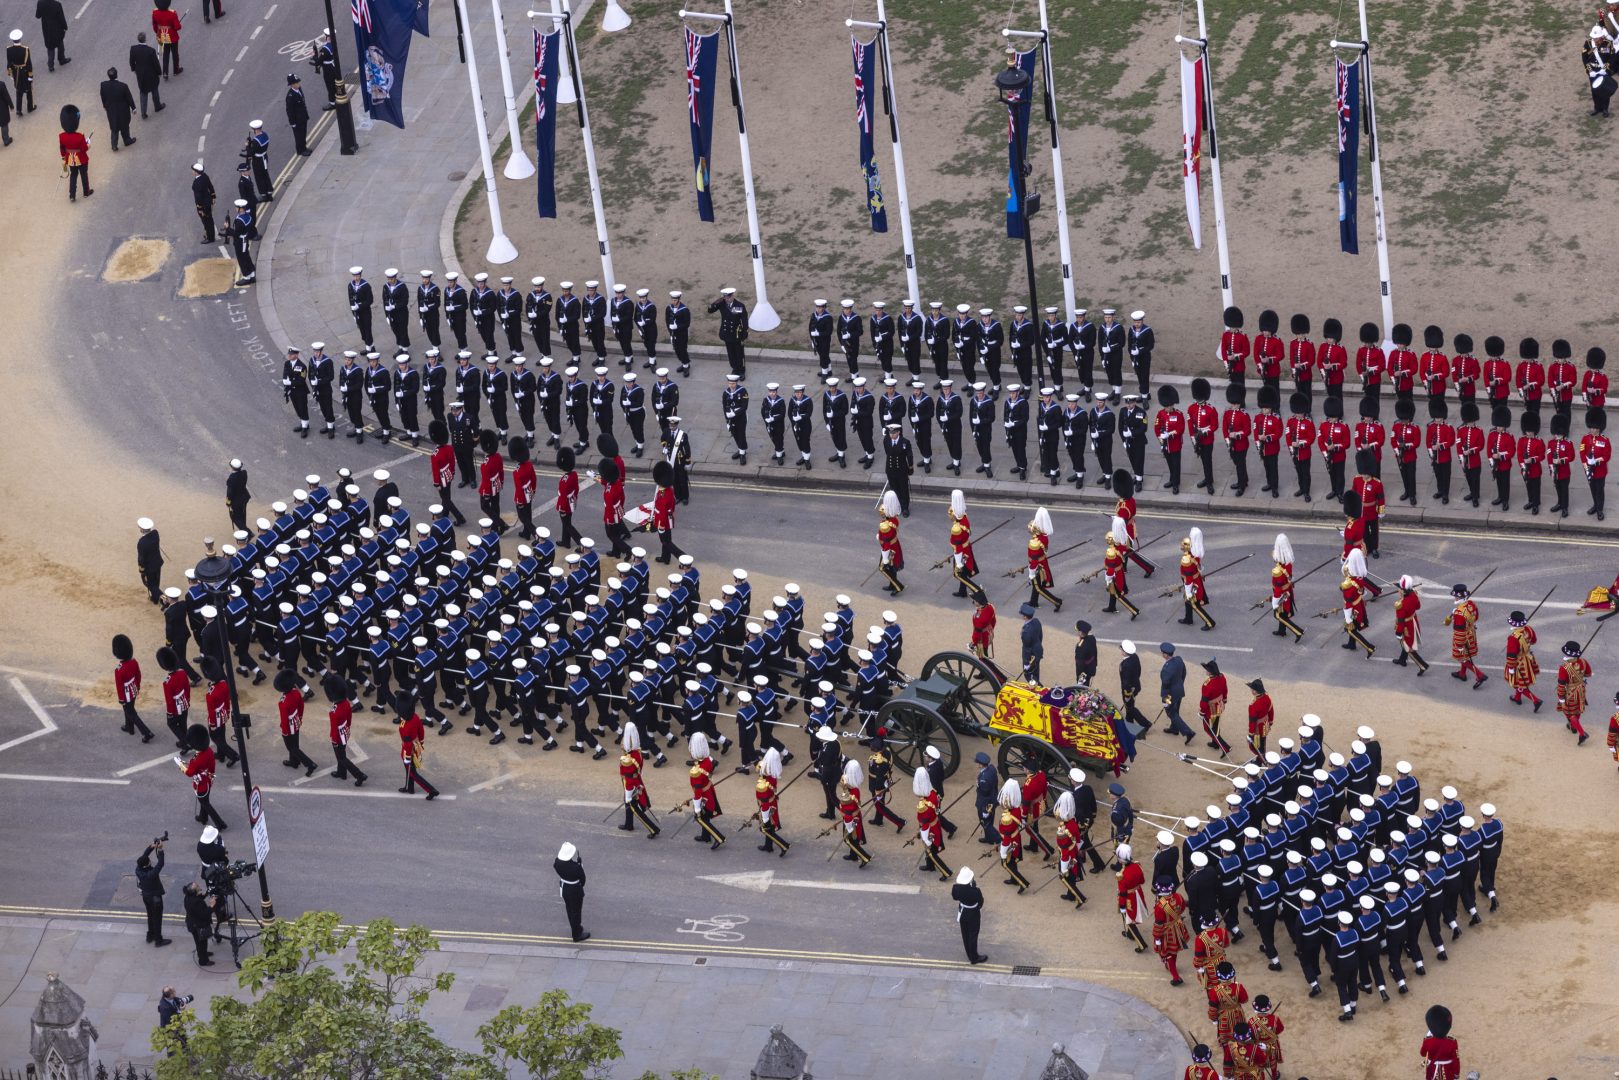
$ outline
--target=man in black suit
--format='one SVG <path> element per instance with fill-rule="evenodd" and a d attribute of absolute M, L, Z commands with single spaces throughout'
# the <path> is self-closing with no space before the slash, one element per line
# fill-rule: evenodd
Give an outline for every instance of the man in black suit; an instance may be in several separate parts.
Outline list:
<path fill-rule="evenodd" d="M 147 98 L 151 98 L 155 111 L 160 112 L 166 107 L 160 98 L 161 66 L 158 54 L 152 46 L 146 43 L 148 37 L 144 31 L 137 34 L 137 43 L 131 46 L 127 63 L 135 78 L 140 97 L 140 111 L 142 119 L 148 118 Z"/>
<path fill-rule="evenodd" d="M 115 153 L 120 149 L 119 138 L 123 138 L 123 145 L 132 145 L 136 140 L 130 133 L 130 125 L 135 108 L 135 102 L 128 85 L 119 80 L 117 68 L 108 68 L 106 80 L 100 85 L 100 97 L 109 122 L 111 148 Z"/>
<path fill-rule="evenodd" d="M 40 20 L 42 37 L 47 51 L 47 63 L 49 71 L 54 71 L 58 63 L 65 65 L 71 62 L 65 53 L 65 37 L 68 27 L 68 22 L 62 3 L 58 0 L 37 0 L 35 16 Z"/>
<path fill-rule="evenodd" d="M 1160 696 L 1164 710 L 1170 721 L 1169 734 L 1182 736 L 1184 741 L 1189 744 L 1196 735 L 1180 716 L 1180 707 L 1185 695 L 1185 676 L 1186 670 L 1184 660 L 1176 655 L 1173 643 L 1164 642 L 1159 646 L 1163 661 L 1160 671 Z"/>
<path fill-rule="evenodd" d="M 300 83 L 299 77 L 295 74 L 287 74 L 288 87 L 285 99 L 286 114 L 293 134 L 296 153 L 302 156 L 309 156 L 311 152 L 307 144 L 307 133 L 309 121 L 309 114 Z"/>

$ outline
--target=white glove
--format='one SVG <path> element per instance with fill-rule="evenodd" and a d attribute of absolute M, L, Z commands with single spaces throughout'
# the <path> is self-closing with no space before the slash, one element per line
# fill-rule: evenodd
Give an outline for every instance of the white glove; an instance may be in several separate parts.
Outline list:
<path fill-rule="evenodd" d="M 702 804 L 701 800 L 695 798 L 691 801 L 694 815 L 700 815 L 702 811 Z"/>
<path fill-rule="evenodd" d="M 1281 603 L 1280 598 L 1272 597 L 1270 603 L 1273 611 L 1279 610 Z"/>
<path fill-rule="evenodd" d="M 1352 626 L 1354 621 L 1354 614 L 1351 610 L 1346 608 L 1343 613 L 1344 619 L 1346 626 Z"/>
<path fill-rule="evenodd" d="M 1183 584 L 1183 593 L 1189 601 L 1195 597 L 1195 587 L 1189 584 Z"/>

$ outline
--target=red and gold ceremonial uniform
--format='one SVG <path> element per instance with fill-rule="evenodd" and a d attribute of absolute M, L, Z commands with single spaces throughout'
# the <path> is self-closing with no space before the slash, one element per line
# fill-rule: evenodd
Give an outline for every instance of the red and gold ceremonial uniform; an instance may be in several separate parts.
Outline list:
<path fill-rule="evenodd" d="M 1251 351 L 1250 341 L 1246 333 L 1237 329 L 1226 329 L 1221 335 L 1219 351 L 1220 358 L 1228 374 L 1234 381 L 1241 382 L 1244 374 L 1246 361 Z"/>
<path fill-rule="evenodd" d="M 1059 875 L 1070 896 L 1075 902 L 1077 907 L 1082 907 L 1087 900 L 1077 886 L 1077 882 L 1084 877 L 1083 867 L 1084 851 L 1083 832 L 1077 820 L 1070 818 L 1059 822 L 1055 837 Z"/>
<path fill-rule="evenodd" d="M 1288 417 L 1285 426 L 1285 440 L 1294 462 L 1309 462 L 1316 436 L 1316 425 L 1308 415 L 1296 414 Z"/>
<path fill-rule="evenodd" d="M 1027 889 L 1029 883 L 1019 869 L 1018 864 L 1022 856 L 1022 844 L 1021 840 L 1022 824 L 1020 817 L 1010 808 L 1004 808 L 998 819 L 997 830 L 999 838 L 998 853 L 1002 864 L 1009 875 L 1005 883 L 1016 885 L 1020 894 Z"/>
<path fill-rule="evenodd" d="M 1147 906 L 1144 893 L 1145 874 L 1140 864 L 1133 861 L 1124 864 L 1116 875 L 1117 887 L 1117 905 L 1124 928 L 1124 935 L 1134 939 L 1137 953 L 1146 951 L 1147 945 L 1139 927 L 1147 919 Z"/>
<path fill-rule="evenodd" d="M 1586 686 L 1592 671 L 1591 664 L 1582 657 L 1573 657 L 1564 660 L 1559 668 L 1557 683 L 1557 706 L 1567 720 L 1569 728 L 1579 736 L 1579 740 L 1582 744 L 1588 736 L 1581 722 L 1581 717 L 1587 704 L 1587 693 Z"/>
<path fill-rule="evenodd" d="M 1114 515 L 1121 519 L 1125 527 L 1128 546 L 1132 547 L 1137 543 L 1138 537 L 1136 523 L 1138 512 L 1137 502 L 1133 496 L 1127 496 L 1116 499 Z"/>
<path fill-rule="evenodd" d="M 1251 753 L 1262 757 L 1265 753 L 1267 737 L 1275 720 L 1275 712 L 1272 700 L 1268 693 L 1259 693 L 1248 707 L 1248 745 Z"/>
<path fill-rule="evenodd" d="M 1221 1074 L 1207 1063 L 1195 1062 L 1186 1067 L 1183 1076 L 1183 1080 L 1221 1080 Z"/>
<path fill-rule="evenodd" d="M 1465 678 L 1468 668 L 1475 673 L 1479 682 L 1484 681 L 1485 675 L 1476 665 L 1478 647 L 1476 626 L 1480 616 L 1479 609 L 1473 601 L 1466 599 L 1458 602 L 1453 608 L 1450 618 L 1452 633 L 1452 659 L 1461 662 L 1461 669 L 1452 676 L 1461 679 Z"/>
<path fill-rule="evenodd" d="M 1109 598 L 1109 602 L 1106 611 L 1111 612 L 1117 611 L 1117 604 L 1122 603 L 1131 613 L 1132 619 L 1139 614 L 1139 608 L 1128 599 L 1127 562 L 1125 554 L 1115 543 L 1110 533 L 1103 567 Z"/>
<path fill-rule="evenodd" d="M 1544 440 L 1533 434 L 1525 434 L 1517 439 L 1516 458 L 1521 475 L 1527 480 L 1539 480 L 1543 474 L 1543 464 L 1546 450 Z"/>
<path fill-rule="evenodd" d="M 1201 568 L 1201 561 L 1188 550 L 1181 556 L 1179 569 L 1183 585 L 1183 596 L 1197 604 L 1207 603 L 1207 592 Z"/>
<path fill-rule="evenodd" d="M 975 576 L 979 572 L 972 543 L 970 521 L 964 516 L 952 523 L 950 531 L 950 542 L 958 580 Z M 968 581 L 962 580 L 963 586 L 967 585 Z"/>
<path fill-rule="evenodd" d="M 1412 393 L 1419 374 L 1420 366 L 1417 354 L 1408 346 L 1398 346 L 1388 354 L 1386 366 L 1390 383 L 1398 395 L 1408 396 Z"/>
<path fill-rule="evenodd" d="M 1220 429 L 1220 418 L 1218 409 L 1205 400 L 1189 404 L 1186 415 L 1195 445 L 1202 447 L 1212 446 L 1216 432 Z"/>
<path fill-rule="evenodd" d="M 231 718 L 229 686 L 224 680 L 209 684 L 205 699 L 205 720 L 212 736 L 216 732 L 222 732 L 228 727 Z"/>
<path fill-rule="evenodd" d="M 1252 355 L 1256 373 L 1264 382 L 1273 383 L 1279 381 L 1286 350 L 1280 338 L 1274 334 L 1262 332 L 1254 336 L 1252 343 Z"/>
<path fill-rule="evenodd" d="M 1317 444 L 1330 473 L 1336 478 L 1341 479 L 1342 469 L 1351 441 L 1351 432 L 1349 426 L 1341 419 L 1328 417 L 1323 419 L 1317 427 Z M 1338 489 L 1329 493 L 1331 497 L 1336 497 L 1342 493 Z"/>
<path fill-rule="evenodd" d="M 1421 607 L 1421 599 L 1414 588 L 1403 592 L 1396 604 L 1395 611 L 1394 626 L 1397 637 L 1406 651 L 1415 652 L 1420 644 L 1420 621 L 1418 613 Z"/>
<path fill-rule="evenodd" d="M 115 686 L 118 702 L 122 705 L 133 704 L 138 697 L 142 683 L 141 669 L 137 661 L 131 659 L 120 662 L 115 669 Z"/>
<path fill-rule="evenodd" d="M 989 659 L 993 657 L 994 633 L 996 622 L 995 608 L 987 601 L 974 611 L 972 618 L 970 646 L 973 652 L 982 659 Z"/>
<path fill-rule="evenodd" d="M 655 495 L 652 514 L 653 529 L 661 533 L 673 531 L 676 500 L 674 488 L 671 486 L 658 488 Z"/>
<path fill-rule="evenodd" d="M 576 470 L 569 470 L 559 476 L 557 488 L 558 492 L 555 504 L 555 509 L 559 516 L 566 518 L 572 516 L 576 510 L 580 489 L 579 479 Z"/>
<path fill-rule="evenodd" d="M 1222 435 L 1230 451 L 1234 454 L 1246 453 L 1249 449 L 1252 430 L 1252 419 L 1247 411 L 1240 405 L 1232 405 L 1224 411 L 1221 422 Z"/>
<path fill-rule="evenodd" d="M 176 731 L 177 736 L 183 735 L 183 725 L 190 705 L 190 682 L 183 669 L 177 668 L 167 675 L 162 685 L 166 714 L 170 719 L 171 728 L 178 724 L 182 725 Z"/>
<path fill-rule="evenodd" d="M 692 793 L 691 806 L 699 826 L 715 848 L 724 843 L 725 838 L 712 824 L 712 819 L 721 816 L 722 812 L 710 774 L 713 765 L 710 761 L 709 770 L 705 770 L 700 763 L 691 767 L 689 771 L 689 781 Z"/>
<path fill-rule="evenodd" d="M 1202 724 L 1211 746 L 1219 749 L 1223 758 L 1230 751 L 1230 745 L 1220 736 L 1220 723 L 1228 698 L 1228 684 L 1224 674 L 1215 673 L 1205 679 L 1200 690 L 1199 711 Z"/>
<path fill-rule="evenodd" d="M 480 466 L 480 476 L 478 490 L 479 498 L 498 498 L 505 481 L 503 459 L 498 452 L 488 456 Z"/>
<path fill-rule="evenodd" d="M 1216 1024 L 1218 1042 L 1223 1047 L 1232 1042 L 1232 1029 L 1236 1023 L 1245 1021 L 1246 1015 L 1243 1006 L 1248 1002 L 1248 993 L 1243 985 L 1233 980 L 1227 981 L 1213 978 L 1207 990 L 1208 1020 Z"/>
<path fill-rule="evenodd" d="M 531 460 L 526 459 L 514 469 L 512 480 L 514 489 L 513 498 L 514 505 L 520 512 L 531 506 L 537 486 L 537 475 Z"/>
<path fill-rule="evenodd" d="M 1224 1047 L 1226 1077 L 1230 1080 L 1266 1080 L 1270 1072 L 1270 1060 L 1265 1048 L 1256 1042 L 1251 1035 L 1245 1040 L 1231 1039 Z"/>
<path fill-rule="evenodd" d="M 1033 530 L 1031 525 L 1031 536 L 1026 546 L 1027 566 L 1031 583 L 1044 595 L 1054 582 L 1049 563 L 1047 551 L 1048 540 L 1043 533 Z"/>
<path fill-rule="evenodd" d="M 1380 388 L 1387 370 L 1387 359 L 1381 347 L 1375 344 L 1363 344 L 1357 350 L 1354 363 L 1354 370 L 1361 380 L 1362 386 L 1368 389 Z"/>
<path fill-rule="evenodd" d="M 1380 465 L 1382 460 L 1383 448 L 1387 440 L 1386 428 L 1379 421 L 1369 418 L 1363 418 L 1353 426 L 1353 445 L 1356 451 L 1366 450 L 1370 451 L 1375 461 Z"/>
<path fill-rule="evenodd" d="M 925 798 L 918 801 L 916 814 L 919 840 L 923 848 L 925 865 L 932 868 L 944 881 L 949 879 L 950 870 L 940 857 L 944 849 L 944 837 L 939 817 L 937 801 Z"/>
<path fill-rule="evenodd" d="M 1606 745 L 1615 761 L 1619 763 L 1619 709 L 1610 718 Z"/>
<path fill-rule="evenodd" d="M 154 8 L 150 16 L 154 35 L 160 47 L 167 44 L 179 44 L 182 24 L 180 15 L 174 10 Z M 180 73 L 178 66 L 176 66 L 175 75 Z"/>
<path fill-rule="evenodd" d="M 876 536 L 879 546 L 879 569 L 888 582 L 887 589 L 897 595 L 906 588 L 899 580 L 897 575 L 904 567 L 904 555 L 899 535 L 899 519 L 886 514 L 879 509 L 879 523 Z"/>
<path fill-rule="evenodd" d="M 1553 512 L 1562 511 L 1565 516 L 1568 509 L 1568 484 L 1572 475 L 1572 466 L 1576 451 L 1573 443 L 1564 435 L 1554 434 L 1546 443 L 1546 465 L 1551 474 L 1557 496 L 1557 502 L 1552 508 Z"/>
<path fill-rule="evenodd" d="M 1502 675 L 1514 692 L 1513 701 L 1519 701 L 1526 694 L 1539 704 L 1539 699 L 1532 693 L 1532 687 L 1540 671 L 1538 661 L 1533 654 L 1533 646 L 1537 641 L 1537 636 L 1533 628 L 1527 625 L 1513 628 L 1509 633 L 1506 645 L 1506 660 Z"/>
<path fill-rule="evenodd" d="M 1367 591 L 1361 580 L 1346 573 L 1340 584 L 1343 616 L 1347 638 L 1344 648 L 1353 648 L 1357 645 L 1364 650 L 1369 659 L 1375 651 L 1375 646 L 1360 633 L 1370 624 L 1365 597 Z"/>
<path fill-rule="evenodd" d="M 210 793 L 216 770 L 216 758 L 212 747 L 206 747 L 192 756 L 182 767 L 182 771 L 188 777 L 199 800 L 206 799 Z"/>
<path fill-rule="evenodd" d="M 766 841 L 759 848 L 763 851 L 778 849 L 778 856 L 785 856 L 791 845 L 780 834 L 781 822 L 778 793 L 773 778 L 762 776 L 756 781 L 755 792 L 760 830 Z"/>
<path fill-rule="evenodd" d="M 1230 940 L 1229 931 L 1221 925 L 1200 929 L 1193 942 L 1193 965 L 1200 985 L 1207 991 L 1211 990 L 1215 982 L 1215 968 L 1225 959 Z"/>
<path fill-rule="evenodd" d="M 1420 1053 L 1424 1063 L 1424 1080 L 1459 1080 L 1462 1074 L 1459 1059 L 1459 1046 L 1455 1039 L 1448 1037 L 1438 1037 L 1430 1035 L 1423 1039 L 1420 1048 Z"/>
<path fill-rule="evenodd" d="M 1258 1074 L 1262 1077 L 1268 1076 L 1269 1080 L 1278 1080 L 1284 1057 L 1280 1036 L 1285 1032 L 1285 1024 L 1275 1012 L 1260 1012 L 1256 1011 L 1248 1019 L 1254 1043 L 1263 1047 L 1267 1057 L 1268 1073 Z"/>
<path fill-rule="evenodd" d="M 1547 376 L 1546 370 L 1538 359 L 1520 359 L 1514 372 L 1514 386 L 1524 404 L 1538 404 L 1542 399 Z"/>
<path fill-rule="evenodd" d="M 424 750 L 425 727 L 419 715 L 413 714 L 399 723 L 398 732 L 401 744 L 400 755 L 405 776 L 405 786 L 399 789 L 402 793 L 412 793 L 418 784 L 426 791 L 429 799 L 435 798 L 439 792 L 420 773 Z"/>
<path fill-rule="evenodd" d="M 1441 351 L 1430 349 L 1422 354 L 1418 361 L 1418 376 L 1430 397 L 1444 397 L 1447 381 L 1451 377 L 1452 367 L 1451 359 Z"/>
<path fill-rule="evenodd" d="M 1154 907 L 1153 920 L 1153 950 L 1159 957 L 1171 976 L 1171 985 L 1181 985 L 1182 981 L 1177 968 L 1178 953 L 1189 943 L 1190 935 L 1185 920 L 1186 901 L 1177 893 L 1171 892 L 1157 897 Z"/>

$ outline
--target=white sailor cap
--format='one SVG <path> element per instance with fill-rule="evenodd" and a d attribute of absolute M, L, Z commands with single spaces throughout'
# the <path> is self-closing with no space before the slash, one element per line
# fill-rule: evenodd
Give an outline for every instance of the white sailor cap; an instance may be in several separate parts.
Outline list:
<path fill-rule="evenodd" d="M 564 375 L 568 377 L 575 377 L 578 375 L 579 367 L 571 365 L 564 370 Z"/>
<path fill-rule="evenodd" d="M 968 314 L 971 310 L 970 304 L 962 303 L 956 306 L 956 311 L 961 314 Z"/>
<path fill-rule="evenodd" d="M 595 289 L 599 287 L 599 281 L 595 280 L 588 280 L 584 283 L 586 288 Z"/>
<path fill-rule="evenodd" d="M 607 375 L 609 369 L 604 366 L 598 366 L 593 369 L 593 374 L 599 377 Z"/>
<path fill-rule="evenodd" d="M 246 200 L 241 198 L 234 200 L 233 205 L 238 208 L 245 208 L 248 204 Z"/>
<path fill-rule="evenodd" d="M 902 306 L 914 308 L 916 305 L 916 300 L 912 298 L 907 298 L 901 301 Z"/>
<path fill-rule="evenodd" d="M 931 301 L 928 306 L 933 310 L 940 310 L 943 306 L 942 302 L 936 301 Z"/>
<path fill-rule="evenodd" d="M 987 389 L 987 383 L 981 381 L 971 383 L 971 388 L 976 392 L 981 392 Z"/>
<path fill-rule="evenodd" d="M 868 380 L 866 376 L 855 376 L 851 381 L 852 385 L 858 388 L 867 386 Z M 889 379 L 884 382 L 892 385 L 893 380 Z M 731 378 L 735 378 L 735 373 L 732 373 Z"/>
<path fill-rule="evenodd" d="M 650 290 L 646 288 L 641 288 L 635 291 L 635 295 L 639 298 L 645 298 L 650 295 Z"/>
<path fill-rule="evenodd" d="M 1026 305 L 1014 305 L 1013 312 L 1017 314 L 1025 314 L 1029 311 Z"/>
<path fill-rule="evenodd" d="M 1102 314 L 1105 316 L 1112 316 L 1116 314 L 1116 309 L 1109 307 L 1102 309 Z"/>
<path fill-rule="evenodd" d="M 201 161 L 197 161 L 192 167 L 193 171 L 201 173 L 205 171 L 204 163 Z"/>
<path fill-rule="evenodd" d="M 1052 306 L 1043 308 L 1045 314 L 1055 314 L 1059 313 L 1059 308 L 1054 306 Z"/>
<path fill-rule="evenodd" d="M 849 309 L 855 307 L 855 301 L 849 298 L 840 299 L 840 308 Z"/>
<path fill-rule="evenodd" d="M 559 283 L 559 287 L 564 290 L 571 290 L 573 287 L 573 282 L 569 281 L 563 281 Z"/>
<path fill-rule="evenodd" d="M 1458 796 L 1457 788 L 1447 785 L 1441 788 L 1441 796 L 1447 800 L 1455 800 Z"/>
<path fill-rule="evenodd" d="M 1144 320 L 1146 316 L 1145 310 L 1135 310 L 1130 313 L 1130 318 L 1134 321 Z"/>
<path fill-rule="evenodd" d="M 879 300 L 872 302 L 871 307 L 878 309 L 882 309 L 886 308 L 886 302 Z"/>
<path fill-rule="evenodd" d="M 979 309 L 979 316 L 990 316 L 994 314 L 994 309 L 989 307 L 984 307 Z"/>
<path fill-rule="evenodd" d="M 802 392 L 806 390 L 806 384 L 793 384 L 792 390 L 796 392 Z"/>
<path fill-rule="evenodd" d="M 725 287 L 720 290 L 720 295 L 725 296 L 734 296 L 737 290 L 733 287 Z"/>
<path fill-rule="evenodd" d="M 253 130 L 259 130 L 263 128 L 264 122 L 260 119 L 253 119 L 248 126 Z"/>
<path fill-rule="evenodd" d="M 655 377 L 664 378 L 669 375 L 669 369 L 666 367 L 660 367 L 655 370 Z"/>
<path fill-rule="evenodd" d="M 615 283 L 612 287 L 612 291 L 616 293 L 621 293 L 627 291 L 627 285 Z"/>
<path fill-rule="evenodd" d="M 632 371 L 631 372 L 627 372 L 622 376 L 622 380 L 627 383 L 632 383 L 638 381 L 638 375 Z"/>
<path fill-rule="evenodd" d="M 474 277 L 475 282 L 483 283 L 487 282 L 489 275 L 487 272 L 478 272 Z"/>
<path fill-rule="evenodd" d="M 765 389 L 768 391 L 779 391 L 780 385 L 778 382 L 769 382 L 765 384 Z"/>
<path fill-rule="evenodd" d="M 455 271 L 447 271 L 445 277 L 450 281 L 455 281 L 460 278 L 460 274 Z"/>
<path fill-rule="evenodd" d="M 674 299 L 679 299 L 683 296 L 683 292 L 680 290 L 673 290 L 669 292 L 669 296 Z"/>

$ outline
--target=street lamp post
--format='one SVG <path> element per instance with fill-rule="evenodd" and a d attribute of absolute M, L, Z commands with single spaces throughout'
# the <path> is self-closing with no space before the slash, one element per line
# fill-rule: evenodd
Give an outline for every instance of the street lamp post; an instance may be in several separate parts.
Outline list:
<path fill-rule="evenodd" d="M 232 561 L 227 555 L 212 555 L 201 560 L 194 569 L 196 581 L 208 592 L 216 610 L 214 625 L 219 647 L 218 655 L 230 691 L 232 726 L 239 756 L 245 800 L 251 818 L 254 787 L 251 778 L 245 731 L 238 702 L 235 675 L 226 628 L 228 620 L 226 606 L 230 599 Z M 261 920 L 266 923 L 276 920 L 265 868 L 259 863 L 257 873 L 261 896 Z"/>
<path fill-rule="evenodd" d="M 340 142 L 340 153 L 345 156 L 354 155 L 358 149 L 355 125 L 351 103 L 337 45 L 331 0 L 325 0 L 326 27 L 331 39 L 334 63 L 337 67 L 338 83 L 336 103 L 337 124 Z"/>
<path fill-rule="evenodd" d="M 1007 108 L 1015 159 L 1010 169 L 1021 228 L 1025 255 L 1030 317 L 1035 319 L 1039 311 L 1035 265 L 1030 224 L 1027 179 L 1030 168 L 1027 158 L 1028 126 L 1020 115 L 1020 108 L 1032 91 L 1032 80 L 1012 56 L 1006 68 L 996 74 L 994 81 L 999 99 Z M 1045 369 L 1043 351 L 1037 343 L 1034 354 L 1039 384 L 1045 384 Z"/>

